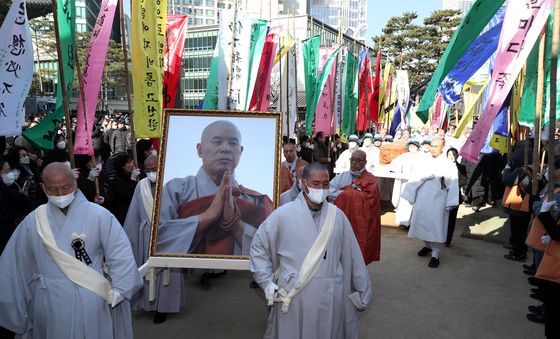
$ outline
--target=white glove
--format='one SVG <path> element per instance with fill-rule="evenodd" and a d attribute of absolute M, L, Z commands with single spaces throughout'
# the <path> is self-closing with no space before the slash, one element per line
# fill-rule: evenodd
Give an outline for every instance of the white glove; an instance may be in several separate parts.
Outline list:
<path fill-rule="evenodd" d="M 73 173 L 75 179 L 78 179 L 79 177 L 79 173 L 80 175 L 79 169 L 75 168 L 71 169 Z"/>
<path fill-rule="evenodd" d="M 99 176 L 100 173 L 99 172 L 96 168 L 92 168 L 94 169 L 91 169 L 88 176 L 88 180 L 93 181 L 95 181 L 95 178 Z"/>
<path fill-rule="evenodd" d="M 270 306 L 274 304 L 274 297 L 276 292 L 279 288 L 275 283 L 271 282 L 264 290 L 265 294 L 265 299 L 266 297 L 269 306 Z"/>
<path fill-rule="evenodd" d="M 140 170 L 138 169 L 134 169 L 131 174 L 131 180 L 137 181 L 138 178 L 140 174 Z"/>
<path fill-rule="evenodd" d="M 115 290 L 111 290 L 109 293 L 109 294 L 111 301 L 111 307 L 113 308 L 118 305 L 118 304 L 124 300 L 124 298 L 119 292 Z"/>
<path fill-rule="evenodd" d="M 340 143 L 335 146 L 340 149 L 342 148 L 342 143 L 341 145 Z"/>
<path fill-rule="evenodd" d="M 551 237 L 548 235 L 543 235 L 541 238 L 541 243 L 544 245 L 548 245 L 551 241 Z"/>
<path fill-rule="evenodd" d="M 541 213 L 545 212 L 549 212 L 553 206 L 554 207 L 556 205 L 556 201 L 551 201 L 545 200 L 542 204 L 540 211 Z"/>

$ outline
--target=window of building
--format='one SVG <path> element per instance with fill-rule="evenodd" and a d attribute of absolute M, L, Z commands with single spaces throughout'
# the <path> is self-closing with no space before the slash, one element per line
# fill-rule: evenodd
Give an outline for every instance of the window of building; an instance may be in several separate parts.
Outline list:
<path fill-rule="evenodd" d="M 195 21 L 195 25 L 202 25 L 204 24 L 204 20 L 202 19 L 196 18 Z"/>
<path fill-rule="evenodd" d="M 215 24 L 215 20 L 213 19 L 206 19 L 206 24 L 210 25 Z"/>
<path fill-rule="evenodd" d="M 219 9 L 224 9 L 225 8 L 225 4 L 223 3 L 218 3 L 217 6 Z"/>
<path fill-rule="evenodd" d="M 183 14 L 191 14 L 191 8 L 185 7 L 183 7 Z"/>
<path fill-rule="evenodd" d="M 215 12 L 214 10 L 206 10 L 206 15 L 209 16 L 214 16 Z"/>
<path fill-rule="evenodd" d="M 206 0 L 206 6 L 210 7 L 214 7 L 215 1 L 213 0 Z"/>
<path fill-rule="evenodd" d="M 184 0 L 182 1 L 183 5 L 187 5 L 191 4 L 191 0 Z"/>
<path fill-rule="evenodd" d="M 192 0 L 194 1 L 194 5 L 197 6 L 203 5 L 202 4 L 202 0 Z"/>
<path fill-rule="evenodd" d="M 194 12 L 196 15 L 203 15 L 203 9 L 195 9 Z"/>

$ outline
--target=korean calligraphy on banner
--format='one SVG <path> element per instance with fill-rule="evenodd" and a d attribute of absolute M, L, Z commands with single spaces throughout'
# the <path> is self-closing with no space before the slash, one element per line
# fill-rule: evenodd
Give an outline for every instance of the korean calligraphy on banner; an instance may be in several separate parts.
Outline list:
<path fill-rule="evenodd" d="M 76 45 L 75 47 L 76 26 L 75 21 L 76 15 L 75 4 L 75 0 L 57 0 L 58 16 L 58 27 L 60 38 L 60 48 L 62 52 L 62 62 L 67 96 L 70 98 L 72 94 L 72 84 L 74 76 L 75 54 Z M 24 131 L 22 135 L 36 147 L 42 149 L 54 149 L 54 139 L 65 115 L 64 108 L 62 90 L 62 84 L 59 73 L 57 88 L 57 95 L 55 111 L 33 128 Z"/>
<path fill-rule="evenodd" d="M 94 29 L 91 36 L 87 55 L 82 76 L 82 86 L 84 93 L 84 100 L 79 100 L 77 118 L 76 133 L 74 151 L 75 154 L 84 154 L 93 155 L 92 131 L 101 83 L 102 76 L 115 12 L 118 0 L 103 0 Z"/>
<path fill-rule="evenodd" d="M 335 90 L 336 64 L 332 61 L 328 69 L 326 64 L 329 57 L 335 50 L 335 48 L 325 47 L 321 47 L 319 54 L 319 70 L 320 78 L 323 79 L 326 75 L 326 79 L 323 87 L 318 87 L 316 90 L 316 96 L 315 125 L 315 132 L 322 132 L 328 135 L 331 135 L 331 128 L 332 114 L 334 110 L 332 97 L 335 95 Z M 328 73 L 323 75 L 324 71 Z"/>
<path fill-rule="evenodd" d="M 231 79 L 230 92 L 228 96 L 228 109 L 235 110 L 244 109 L 246 105 L 247 91 L 247 86 L 249 79 L 249 73 L 248 69 L 251 65 L 249 63 L 249 54 L 251 47 L 251 18 L 248 12 L 239 11 L 236 16 L 235 21 L 229 22 L 228 27 L 233 33 L 234 37 L 232 41 L 228 41 L 228 45 L 233 49 L 231 56 Z M 229 53 L 226 57 L 227 59 L 230 55 Z"/>
<path fill-rule="evenodd" d="M 554 0 L 525 0 L 523 1 L 509 1 L 507 8 L 502 31 L 498 47 L 495 64 L 490 83 L 490 92 L 487 104 L 479 120 L 460 153 L 464 158 L 474 163 L 477 161 L 479 153 L 483 146 L 495 118 L 521 70 L 549 15 Z"/>
<path fill-rule="evenodd" d="M 159 138 L 161 134 L 161 120 L 163 105 L 163 75 L 167 5 L 167 0 L 134 0 L 132 4 L 132 29 L 131 46 L 132 76 L 134 92 L 134 125 L 136 137 L 141 138 Z"/>
<path fill-rule="evenodd" d="M 0 29 L 0 36 L 2 39 L 0 42 L 0 135 L 5 136 L 12 136 L 21 134 L 23 124 L 25 117 L 23 106 L 31 85 L 33 74 L 33 49 L 29 24 L 25 7 L 25 0 L 14 0 Z"/>

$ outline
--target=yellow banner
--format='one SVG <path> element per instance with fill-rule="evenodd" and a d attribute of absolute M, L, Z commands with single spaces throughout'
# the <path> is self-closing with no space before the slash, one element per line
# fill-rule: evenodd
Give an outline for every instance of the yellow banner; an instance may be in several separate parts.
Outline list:
<path fill-rule="evenodd" d="M 385 117 L 384 103 L 386 90 L 388 83 L 389 77 L 391 73 L 391 64 L 387 61 L 384 67 L 384 69 L 383 82 L 379 84 L 381 85 L 379 97 L 379 114 L 378 121 L 383 122 L 386 120 Z"/>
<path fill-rule="evenodd" d="M 472 119 L 477 102 L 484 91 L 488 83 L 488 80 L 480 82 L 474 82 L 468 81 L 463 88 L 464 108 L 463 115 L 454 133 L 453 137 L 458 138 L 460 137 L 464 129 L 467 125 Z M 478 92 L 475 93 L 470 91 L 474 85 L 482 85 Z"/>
<path fill-rule="evenodd" d="M 279 47 L 276 54 L 274 61 L 274 65 L 276 65 L 279 61 L 294 45 L 296 41 L 290 38 L 288 35 L 284 34 L 280 34 L 279 41 Z"/>
<path fill-rule="evenodd" d="M 163 70 L 166 24 L 167 0 L 133 0 L 131 9 L 132 17 L 131 25 L 132 29 L 131 46 L 132 75 L 134 94 L 134 124 L 136 138 L 159 138 L 161 134 L 161 121 L 163 105 Z"/>

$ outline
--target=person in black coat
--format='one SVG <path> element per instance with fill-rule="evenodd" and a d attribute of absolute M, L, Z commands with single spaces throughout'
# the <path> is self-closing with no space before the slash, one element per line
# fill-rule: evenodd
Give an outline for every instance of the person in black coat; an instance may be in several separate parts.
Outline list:
<path fill-rule="evenodd" d="M 457 149 L 453 148 L 449 148 L 447 152 L 447 158 L 455 164 L 457 168 L 460 188 L 459 193 L 459 204 L 461 204 L 463 200 L 462 194 L 461 192 L 467 183 L 467 171 L 466 166 L 459 163 L 457 161 L 459 155 Z M 450 210 L 449 214 L 448 225 L 448 229 L 446 241 L 445 245 L 450 248 L 453 236 L 453 234 L 455 229 L 458 210 L 460 206 L 458 206 Z"/>
<path fill-rule="evenodd" d="M 124 223 L 137 183 L 137 179 L 140 173 L 138 169 L 136 169 L 131 156 L 127 153 L 120 153 L 115 155 L 112 163 L 114 170 L 114 176 L 109 179 L 107 195 L 103 204 L 109 211 L 113 213 L 122 226 Z"/>

